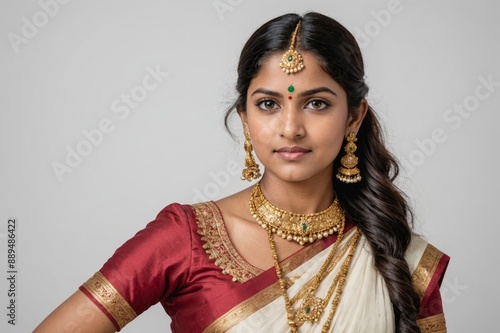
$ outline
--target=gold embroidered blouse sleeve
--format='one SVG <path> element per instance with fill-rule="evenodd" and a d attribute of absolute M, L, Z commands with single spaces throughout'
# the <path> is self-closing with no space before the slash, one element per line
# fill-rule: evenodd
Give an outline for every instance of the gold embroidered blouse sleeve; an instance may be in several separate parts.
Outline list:
<path fill-rule="evenodd" d="M 412 274 L 413 286 L 419 296 L 421 301 L 420 314 L 423 318 L 419 318 L 417 322 L 423 333 L 447 333 L 445 318 L 442 312 L 442 304 L 439 292 L 439 286 L 447 265 L 449 257 L 435 247 L 418 236 L 414 236 L 406 255 L 410 270 Z"/>
<path fill-rule="evenodd" d="M 102 273 L 98 272 L 82 285 L 94 298 L 108 313 L 115 320 L 121 330 L 127 323 L 128 323 L 138 316 L 130 305 L 106 278 Z"/>
<path fill-rule="evenodd" d="M 409 266 L 410 272 L 412 275 L 413 285 L 415 290 L 422 300 L 429 286 L 439 264 L 444 255 L 444 253 L 440 251 L 432 245 L 418 236 L 413 236 L 410 244 L 405 256 Z M 445 272 L 443 270 L 440 274 Z"/>
<path fill-rule="evenodd" d="M 447 333 L 445 318 L 443 313 L 441 313 L 436 315 L 420 319 L 417 320 L 417 323 L 420 328 L 422 333 Z"/>
<path fill-rule="evenodd" d="M 413 283 L 415 289 L 422 300 L 425 294 L 434 275 L 440 261 L 443 255 L 443 253 L 436 248 L 432 244 L 428 244 L 415 270 L 412 275 Z"/>

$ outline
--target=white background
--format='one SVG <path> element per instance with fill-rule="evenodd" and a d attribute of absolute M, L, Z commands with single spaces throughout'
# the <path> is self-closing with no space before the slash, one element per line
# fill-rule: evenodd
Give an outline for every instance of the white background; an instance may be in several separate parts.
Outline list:
<path fill-rule="evenodd" d="M 0 268 L 7 271 L 7 218 L 18 218 L 17 326 L 7 325 L 7 280 L 0 279 L 0 331 L 5 332 L 30 332 L 40 321 L 100 267 L 116 248 L 153 218 L 167 203 L 215 199 L 249 186 L 226 167 L 231 160 L 243 165 L 242 141 L 234 143 L 222 126 L 224 110 L 233 101 L 236 65 L 241 47 L 253 31 L 269 19 L 287 12 L 319 11 L 337 19 L 358 37 L 364 54 L 370 102 L 382 117 L 389 145 L 398 158 L 408 161 L 399 183 L 410 197 L 417 216 L 417 231 L 452 258 L 442 288 L 449 332 L 493 332 L 498 326 L 498 235 L 499 229 L 497 212 L 499 180 L 497 164 L 499 148 L 498 130 L 500 93 L 499 2 L 491 1 L 459 1 L 401 0 L 389 18 L 375 14 L 392 9 L 390 1 L 248 1 L 240 0 L 154 1 L 72 1 L 52 9 L 52 16 L 45 15 L 40 1 L 1 1 L 0 6 L 0 243 Z M 107 117 L 114 127 L 71 172 L 64 173 L 59 181 L 52 163 L 66 164 L 67 147 L 75 150 L 85 137 L 82 131 L 95 129 Z M 113 101 L 140 88 L 148 68 L 170 73 L 127 115 L 112 112 Z M 169 332 L 169 319 L 158 304 L 127 326 L 123 332 Z M 461 104 L 471 110 L 460 116 L 447 110 Z M 489 91 L 481 82 L 480 77 L 497 82 Z M 442 142 L 430 143 L 432 132 L 438 129 Z M 34 21 L 40 26 L 30 31 L 22 26 Z M 240 126 L 234 121 L 234 128 L 241 140 Z M 483 98 L 473 97 L 477 90 Z"/>

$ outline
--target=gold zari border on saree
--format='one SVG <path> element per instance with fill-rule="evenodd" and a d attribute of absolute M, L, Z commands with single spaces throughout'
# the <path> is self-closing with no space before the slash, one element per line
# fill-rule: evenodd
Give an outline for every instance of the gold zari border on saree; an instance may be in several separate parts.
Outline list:
<path fill-rule="evenodd" d="M 422 333 L 447 333 L 445 318 L 443 313 L 435 315 L 426 318 L 420 319 L 417 320 L 417 323 L 420 328 Z"/>
<path fill-rule="evenodd" d="M 254 313 L 281 296 L 281 292 L 278 281 L 276 282 L 236 306 L 219 318 L 210 324 L 202 333 L 214 333 L 225 332 L 236 325 L 239 322 L 250 316 Z M 307 248 L 281 263 L 282 270 L 284 275 L 291 272 L 303 263 L 319 253 L 322 249 L 319 242 L 312 244 Z M 346 244 L 343 244 L 336 255 L 332 264 L 327 268 L 329 273 L 339 261 L 337 257 L 343 257 L 348 246 L 352 243 L 350 241 Z M 287 289 L 291 287 L 297 277 L 286 277 Z M 353 228 L 344 234 L 346 238 L 358 228 Z"/>
<path fill-rule="evenodd" d="M 278 283 L 274 283 L 250 298 L 239 304 L 207 327 L 202 333 L 214 333 L 225 332 L 242 320 L 248 317 L 269 303 L 280 297 L 281 291 Z"/>
<path fill-rule="evenodd" d="M 419 296 L 422 301 L 423 297 L 431 280 L 440 261 L 443 255 L 444 254 L 432 245 L 428 244 L 412 276 L 413 284 L 415 290 Z"/>
<path fill-rule="evenodd" d="M 83 285 L 88 292 L 97 300 L 115 320 L 120 328 L 121 329 L 128 323 L 137 317 L 136 313 L 130 305 L 125 299 L 106 278 L 101 272 L 98 272 L 86 282 Z"/>

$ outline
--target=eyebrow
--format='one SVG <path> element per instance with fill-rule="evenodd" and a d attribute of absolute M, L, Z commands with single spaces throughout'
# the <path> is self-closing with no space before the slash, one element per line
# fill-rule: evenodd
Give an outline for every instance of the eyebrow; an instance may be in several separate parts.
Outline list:
<path fill-rule="evenodd" d="M 319 87 L 317 88 L 316 88 L 304 91 L 305 92 L 300 93 L 300 96 L 310 96 L 320 92 L 326 92 L 331 94 L 335 96 L 337 96 L 337 94 L 329 88 L 327 87 Z"/>
<path fill-rule="evenodd" d="M 283 97 L 283 95 L 281 93 L 269 90 L 262 88 L 260 88 L 256 90 L 250 95 L 252 96 L 259 93 L 276 97 Z"/>
<path fill-rule="evenodd" d="M 335 96 L 337 96 L 337 94 L 329 88 L 327 87 L 319 87 L 317 88 L 311 89 L 300 93 L 300 97 L 305 97 L 313 95 L 317 93 L 324 92 L 326 92 L 331 94 Z M 252 96 L 259 93 L 271 96 L 278 97 L 284 97 L 281 93 L 262 88 L 259 88 L 254 91 L 251 95 Z"/>

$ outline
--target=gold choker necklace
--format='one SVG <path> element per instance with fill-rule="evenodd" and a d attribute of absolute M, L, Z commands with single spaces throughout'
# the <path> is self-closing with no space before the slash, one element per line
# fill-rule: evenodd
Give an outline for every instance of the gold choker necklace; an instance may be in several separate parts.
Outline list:
<path fill-rule="evenodd" d="M 268 230 L 289 241 L 294 241 L 302 245 L 314 242 L 315 240 L 330 236 L 338 231 L 345 221 L 345 216 L 336 197 L 331 205 L 326 209 L 318 213 L 308 214 L 299 214 L 286 212 L 276 207 L 269 202 L 263 194 L 260 187 L 260 183 L 256 183 L 252 192 L 250 202 L 250 212 L 256 220 L 264 229 Z"/>

